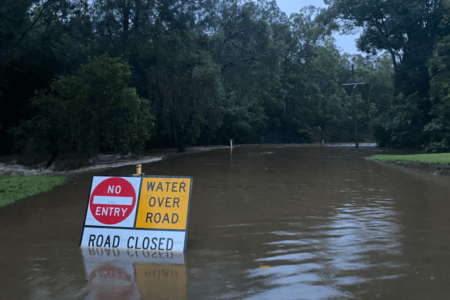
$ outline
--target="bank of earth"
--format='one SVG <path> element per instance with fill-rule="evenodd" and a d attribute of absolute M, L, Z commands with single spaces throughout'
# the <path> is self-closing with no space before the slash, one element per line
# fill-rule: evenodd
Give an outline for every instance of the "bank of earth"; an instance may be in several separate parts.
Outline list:
<path fill-rule="evenodd" d="M 435 175 L 447 176 L 450 177 L 450 153 L 441 153 L 437 154 L 424 154 L 402 155 L 376 155 L 366 158 L 370 160 L 380 161 L 380 162 L 398 165 L 403 167 L 431 173 Z"/>

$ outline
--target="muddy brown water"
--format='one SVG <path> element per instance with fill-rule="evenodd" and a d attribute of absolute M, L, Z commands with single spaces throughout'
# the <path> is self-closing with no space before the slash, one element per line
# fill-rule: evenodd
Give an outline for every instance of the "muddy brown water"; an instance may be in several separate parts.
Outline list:
<path fill-rule="evenodd" d="M 450 179 L 366 160 L 376 149 L 363 149 L 358 152 L 345 148 L 317 148 L 282 146 L 242 146 L 231 151 L 223 149 L 181 156 L 143 166 L 144 173 L 158 175 L 186 175 L 194 178 L 189 228 L 186 253 L 114 251 L 78 248 L 92 173 L 74 176 L 70 183 L 0 210 L 0 299 L 448 299 L 450 294 Z M 135 167 L 129 166 L 106 171 L 94 175 L 116 174 L 131 175 Z"/>

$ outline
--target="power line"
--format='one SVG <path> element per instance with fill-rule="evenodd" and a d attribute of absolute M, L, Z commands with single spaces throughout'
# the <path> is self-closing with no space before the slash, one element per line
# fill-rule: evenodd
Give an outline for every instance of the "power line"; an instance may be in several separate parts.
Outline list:
<path fill-rule="evenodd" d="M 397 25 L 398 25 L 409 16 L 417 9 L 420 8 L 421 4 L 420 2 L 416 7 L 411 10 L 411 12 L 404 17 L 399 21 L 390 29 L 386 31 L 385 35 L 389 35 L 394 29 Z M 419 16 L 419 17 L 415 19 L 410 23 L 403 28 L 404 29 L 406 28 L 422 16 Z M 388 43 L 388 41 L 384 43 L 381 45 L 384 46 Z"/>
<path fill-rule="evenodd" d="M 430 25 L 436 21 L 440 18 L 446 13 L 448 12 L 444 12 L 435 19 L 428 24 Z M 422 27 L 422 28 L 418 30 L 414 33 L 411 35 L 411 37 L 418 33 L 420 31 L 428 27 Z"/>
<path fill-rule="evenodd" d="M 420 2 L 411 12 L 404 17 L 396 24 L 390 30 L 386 31 L 385 35 L 387 36 L 392 33 L 393 29 L 416 10 L 416 9 L 420 8 L 421 4 Z M 416 18 L 407 25 L 400 30 L 404 30 L 419 19 L 423 17 L 421 14 L 420 16 Z M 412 33 L 409 37 L 410 38 L 417 34 L 420 31 L 428 27 L 423 27 Z M 437 18 L 436 18 L 428 24 L 433 23 L 443 16 L 447 11 L 442 12 L 444 13 L 439 14 Z M 377 48 L 382 48 L 387 45 L 390 41 L 388 39 L 387 41 L 381 44 L 380 46 L 376 47 Z M 385 53 L 382 53 L 374 57 L 376 58 L 380 57 L 380 56 Z"/>

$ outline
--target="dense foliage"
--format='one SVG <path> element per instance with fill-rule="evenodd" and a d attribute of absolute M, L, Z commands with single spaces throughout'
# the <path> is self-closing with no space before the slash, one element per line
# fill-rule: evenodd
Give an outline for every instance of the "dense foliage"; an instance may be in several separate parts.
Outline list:
<path fill-rule="evenodd" d="M 127 86 L 126 82 L 132 76 L 129 67 L 118 59 L 104 56 L 89 59 L 89 63 L 81 66 L 79 70 L 73 75 L 61 76 L 51 84 L 50 91 L 37 91 L 34 97 L 30 100 L 32 106 L 36 108 L 35 114 L 31 119 L 21 122 L 20 126 L 11 128 L 10 132 L 17 138 L 16 146 L 29 151 L 44 149 L 50 150 L 54 153 L 63 152 L 74 152 L 78 153 L 87 152 L 92 154 L 96 153 L 101 149 L 110 149 L 125 154 L 131 152 L 139 154 L 143 152 L 145 140 L 149 138 L 153 125 L 149 102 L 137 96 L 135 89 Z"/>
<path fill-rule="evenodd" d="M 354 0 L 324 0 L 329 6 L 328 17 L 340 24 L 342 32 L 351 32 L 357 29 L 362 29 L 362 33 L 357 42 L 357 47 L 361 50 L 374 55 L 383 51 L 389 55 L 394 69 L 394 98 L 390 104 L 389 109 L 372 122 L 373 132 L 379 144 L 386 146 L 423 146 L 428 145 L 428 149 L 436 150 L 440 148 L 445 149 L 449 133 L 448 116 L 446 109 L 449 100 L 446 96 L 449 80 L 448 73 L 450 60 L 448 60 L 450 28 L 450 0 L 387 0 L 372 0 L 368 1 Z"/>
<path fill-rule="evenodd" d="M 132 152 L 139 155 L 147 147 L 177 145 L 181 152 L 186 145 L 226 143 L 230 139 L 243 143 L 259 141 L 262 136 L 273 130 L 292 131 L 302 142 L 354 140 L 354 122 L 356 117 L 361 139 L 376 139 L 381 146 L 416 146 L 427 145 L 429 149 L 446 149 L 450 125 L 449 61 L 450 43 L 450 0 L 387 0 L 326 0 L 328 10 L 307 6 L 289 17 L 282 13 L 273 0 L 246 1 L 202 0 L 197 1 L 179 0 L 7 0 L 0 3 L 0 124 L 1 152 L 86 153 L 92 154 L 102 151 Z M 367 56 L 342 54 L 336 46 L 332 33 L 338 31 L 344 34 L 359 29 L 363 31 L 356 44 Z M 352 81 L 366 83 L 358 86 L 341 86 Z M 352 91 L 356 94 L 356 115 L 353 110 Z M 355 65 L 354 80 L 350 70 Z"/>

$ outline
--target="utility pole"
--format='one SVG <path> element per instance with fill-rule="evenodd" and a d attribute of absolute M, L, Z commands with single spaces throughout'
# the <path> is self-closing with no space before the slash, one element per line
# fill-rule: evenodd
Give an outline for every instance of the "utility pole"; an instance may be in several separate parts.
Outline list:
<path fill-rule="evenodd" d="M 359 144 L 357 128 L 357 119 L 356 102 L 355 93 L 356 83 L 352 90 L 353 98 L 353 104 L 355 127 L 355 137 L 356 149 L 359 149 Z M 354 64 L 352 64 L 352 82 L 355 82 L 354 77 Z"/>
<path fill-rule="evenodd" d="M 342 84 L 342 86 L 353 86 L 352 92 L 353 100 L 353 107 L 355 126 L 355 145 L 358 150 L 359 148 L 359 143 L 357 129 L 357 113 L 356 106 L 355 89 L 357 85 L 366 84 L 364 83 L 354 83 L 354 66 L 352 63 L 352 79 L 353 83 Z"/>

